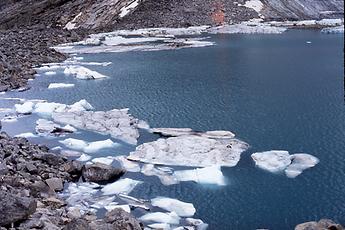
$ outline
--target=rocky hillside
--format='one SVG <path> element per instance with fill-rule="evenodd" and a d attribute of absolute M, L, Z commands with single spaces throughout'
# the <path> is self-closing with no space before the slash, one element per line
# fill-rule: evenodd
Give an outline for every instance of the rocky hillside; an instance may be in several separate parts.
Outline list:
<path fill-rule="evenodd" d="M 261 13 L 268 19 L 288 19 L 292 20 L 309 19 L 337 18 L 344 18 L 344 0 L 262 0 L 264 7 Z"/>
<path fill-rule="evenodd" d="M 0 3 L 0 29 L 6 29 L 16 27 L 36 25 L 39 24 L 48 27 L 55 27 L 71 29 L 79 28 L 103 30 L 110 30 L 116 28 L 127 28 L 150 27 L 164 26 L 177 27 L 195 25 L 215 25 L 225 23 L 229 24 L 247 20 L 251 18 L 258 17 L 258 11 L 268 20 L 273 19 L 277 20 L 290 19 L 294 20 L 303 19 L 313 19 L 343 17 L 344 7 L 344 0 L 252 0 L 248 1 L 244 0 L 133 0 L 24 0 L 2 0 Z"/>

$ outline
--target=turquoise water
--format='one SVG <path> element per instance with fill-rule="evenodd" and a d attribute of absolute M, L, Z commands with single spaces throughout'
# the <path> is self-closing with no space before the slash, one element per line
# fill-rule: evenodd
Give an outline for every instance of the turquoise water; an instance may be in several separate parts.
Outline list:
<path fill-rule="evenodd" d="M 112 62 L 111 66 L 91 68 L 111 77 L 107 79 L 92 81 L 77 80 L 58 72 L 57 76 L 41 76 L 31 83 L 32 89 L 22 93 L 10 93 L 6 96 L 18 96 L 24 98 L 37 98 L 69 104 L 81 99 L 86 99 L 98 110 L 105 110 L 128 107 L 134 116 L 147 122 L 153 127 L 188 127 L 198 130 L 211 130 L 220 129 L 233 131 L 239 138 L 250 144 L 251 148 L 244 154 L 236 168 L 221 168 L 229 183 L 224 187 L 204 186 L 190 182 L 164 187 L 157 178 L 131 173 L 129 177 L 143 179 L 145 183 L 135 188 L 131 195 L 142 198 L 152 198 L 158 195 L 169 196 L 193 203 L 197 210 L 195 217 L 200 218 L 210 225 L 209 229 L 254 229 L 258 228 L 281 229 L 292 229 L 297 223 L 324 218 L 330 218 L 345 225 L 345 132 L 343 44 L 344 39 L 343 35 L 325 35 L 315 31 L 291 31 L 280 35 L 217 35 L 210 38 L 217 45 L 210 47 L 153 52 L 107 53 L 83 55 L 85 61 Z M 250 153 L 273 149 L 287 150 L 291 153 L 305 152 L 320 158 L 320 163 L 315 167 L 305 171 L 295 179 L 288 178 L 284 175 L 270 173 L 256 168 L 250 157 Z M 36 116 L 21 119 L 16 123 L 3 124 L 5 130 L 12 134 L 32 130 Z M 50 82 L 68 82 L 76 84 L 75 88 L 51 90 L 46 89 Z M 124 144 L 119 150 L 100 153 L 100 155 L 115 155 L 126 154 L 135 147 Z M 89 140 L 101 140 L 104 136 L 88 132 L 83 132 L 73 136 Z M 54 146 L 57 140 L 35 139 L 34 141 Z M 157 138 L 143 132 L 140 143 Z M 0 101 L 1 108 L 11 104 L 6 101 Z"/>

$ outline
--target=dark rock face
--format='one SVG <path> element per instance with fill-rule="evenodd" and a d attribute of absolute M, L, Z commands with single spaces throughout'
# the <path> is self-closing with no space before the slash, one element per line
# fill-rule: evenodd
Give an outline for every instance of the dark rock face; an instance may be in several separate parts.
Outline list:
<path fill-rule="evenodd" d="M 264 6 L 262 13 L 268 20 L 283 19 L 297 20 L 306 19 L 312 19 L 335 18 L 344 18 L 344 1 L 334 0 L 317 0 L 319 1 L 311 0 L 262 0 Z"/>
<path fill-rule="evenodd" d="M 338 224 L 331 220 L 327 219 L 321 219 L 319 222 L 313 221 L 300 224 L 295 227 L 295 230 L 344 230 L 344 228 L 339 224 Z"/>
<path fill-rule="evenodd" d="M 14 195 L 8 192 L 0 191 L 0 199 L 1 203 L 0 208 L 0 226 L 7 226 L 13 223 L 24 220 L 30 215 L 34 213 L 36 209 L 36 202 L 33 198 Z"/>
<path fill-rule="evenodd" d="M 90 165 L 86 165 L 84 166 L 82 171 L 82 175 L 85 181 L 92 182 L 111 182 L 116 180 L 120 178 L 125 172 L 126 171 L 122 169 L 118 169 L 111 167 L 111 166 L 99 163 L 98 163 Z"/>
<path fill-rule="evenodd" d="M 127 17 L 125 17 L 116 24 L 114 24 L 114 28 L 129 28 L 127 29 L 150 27 L 183 27 L 195 25 L 217 25 L 227 23 L 237 23 L 243 21 L 259 16 L 254 10 L 239 5 L 237 3 L 244 4 L 245 0 L 232 1 L 218 0 L 217 1 L 211 0 L 182 0 L 178 1 L 172 0 L 147 0 L 142 2 L 136 10 Z"/>

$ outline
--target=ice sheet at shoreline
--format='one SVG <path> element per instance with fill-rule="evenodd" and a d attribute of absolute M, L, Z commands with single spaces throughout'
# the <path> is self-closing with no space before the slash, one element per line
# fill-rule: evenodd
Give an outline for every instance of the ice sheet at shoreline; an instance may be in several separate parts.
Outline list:
<path fill-rule="evenodd" d="M 251 156 L 254 161 L 258 167 L 273 173 L 282 172 L 284 171 L 287 177 L 294 178 L 301 174 L 305 170 L 309 168 L 314 167 L 319 161 L 317 158 L 309 154 L 301 153 L 290 155 L 288 151 L 274 150 L 269 151 L 253 153 Z"/>
<path fill-rule="evenodd" d="M 240 159 L 241 153 L 248 149 L 248 145 L 246 143 L 234 138 L 228 139 L 214 139 L 203 136 L 191 135 L 184 135 L 182 136 L 172 137 L 165 139 L 161 138 L 156 141 L 145 143 L 137 147 L 135 151 L 130 153 L 128 159 L 146 163 L 168 165 L 184 166 L 203 167 L 218 165 L 232 167 L 236 165 Z"/>

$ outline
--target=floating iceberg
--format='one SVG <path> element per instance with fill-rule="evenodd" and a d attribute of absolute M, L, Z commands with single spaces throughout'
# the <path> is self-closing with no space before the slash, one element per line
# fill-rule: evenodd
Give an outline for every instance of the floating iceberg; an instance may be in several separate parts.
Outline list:
<path fill-rule="evenodd" d="M 140 172 L 141 168 L 140 170 L 140 165 L 138 163 L 131 161 L 127 160 L 125 156 L 119 156 L 115 157 L 115 160 L 119 162 L 123 168 L 130 172 Z"/>
<path fill-rule="evenodd" d="M 67 66 L 64 71 L 65 74 L 67 75 L 71 75 L 79 79 L 86 79 L 84 80 L 96 79 L 107 78 L 107 76 L 101 74 L 95 71 L 93 71 L 85 67 L 81 66 Z"/>
<path fill-rule="evenodd" d="M 141 181 L 133 180 L 134 179 L 124 178 L 126 179 L 121 179 L 113 183 L 109 184 L 108 184 L 101 189 L 104 195 L 112 195 L 121 193 L 128 194 L 134 189 L 137 185 L 142 183 Z"/>
<path fill-rule="evenodd" d="M 23 104 L 15 104 L 15 111 L 20 114 L 31 114 L 33 111 L 34 103 L 30 101 L 28 101 Z"/>
<path fill-rule="evenodd" d="M 167 230 L 170 230 L 171 228 L 169 224 L 163 223 L 156 223 L 154 224 L 150 224 L 147 226 L 151 229 Z"/>
<path fill-rule="evenodd" d="M 194 181 L 201 184 L 214 184 L 219 185 L 221 186 L 226 185 L 226 181 L 221 171 L 220 166 L 209 166 L 211 167 L 200 168 L 189 170 L 183 170 L 175 171 L 174 173 L 174 177 L 179 181 Z"/>
<path fill-rule="evenodd" d="M 251 155 L 253 159 L 258 167 L 273 173 L 280 172 L 284 171 L 289 178 L 293 178 L 301 174 L 304 170 L 315 166 L 319 161 L 316 157 L 312 156 L 313 155 L 303 153 L 290 155 L 289 152 L 285 151 L 275 150 L 263 152 L 258 152 Z"/>
<path fill-rule="evenodd" d="M 295 154 L 291 155 L 291 159 L 292 163 L 285 169 L 285 173 L 288 177 L 293 178 L 299 175 L 306 169 L 313 167 L 317 164 L 319 163 L 319 159 L 311 155 L 302 153 L 300 154 Z"/>
<path fill-rule="evenodd" d="M 48 71 L 43 73 L 48 76 L 56 75 L 56 72 L 54 71 Z"/>
<path fill-rule="evenodd" d="M 157 176 L 160 180 L 163 185 L 170 185 L 179 183 L 178 179 L 172 174 L 173 172 L 172 168 L 170 172 L 169 172 L 166 170 L 164 170 L 157 168 L 152 164 L 144 164 L 141 170 L 142 173 L 147 176 Z"/>
<path fill-rule="evenodd" d="M 68 124 L 81 129 L 89 130 L 98 132 L 102 134 L 110 134 L 114 138 L 116 138 L 131 144 L 136 144 L 139 136 L 138 127 L 139 120 L 134 118 L 128 113 L 128 109 L 115 109 L 108 111 L 78 111 L 74 112 L 70 110 L 69 112 L 61 113 L 54 113 L 52 116 L 53 120 L 59 123 Z"/>
<path fill-rule="evenodd" d="M 69 88 L 74 87 L 74 84 L 58 83 L 51 83 L 50 85 L 49 83 L 48 89 L 64 88 Z"/>
<path fill-rule="evenodd" d="M 159 134 L 166 137 L 174 137 L 186 135 L 193 135 L 205 137 L 210 138 L 220 139 L 223 138 L 234 138 L 235 136 L 236 135 L 229 131 L 226 131 L 220 130 L 201 132 L 191 130 L 193 129 L 187 128 L 153 128 L 149 130 L 154 133 Z"/>
<path fill-rule="evenodd" d="M 92 162 L 95 163 L 100 163 L 108 165 L 111 165 L 113 162 L 115 158 L 111 156 L 106 156 L 108 157 L 101 157 L 92 159 Z"/>
<path fill-rule="evenodd" d="M 177 214 L 173 212 L 169 213 L 158 212 L 154 212 L 152 213 L 148 213 L 138 219 L 144 222 L 149 222 L 162 223 L 178 225 L 180 221 L 180 217 Z"/>
<path fill-rule="evenodd" d="M 179 200 L 165 197 L 158 197 L 150 200 L 153 206 L 156 206 L 161 208 L 170 212 L 175 212 L 178 216 L 185 217 L 190 217 L 194 215 L 196 211 L 193 204 L 180 201 Z"/>
<path fill-rule="evenodd" d="M 83 151 L 87 153 L 94 153 L 102 149 L 109 148 L 113 148 L 117 145 L 113 141 L 109 139 L 101 141 L 89 142 L 87 142 L 82 140 L 71 138 L 69 138 L 62 141 L 58 141 L 71 149 Z"/>
<path fill-rule="evenodd" d="M 165 139 L 162 138 L 155 141 L 139 145 L 134 152 L 131 152 L 128 158 L 130 160 L 140 161 L 145 163 L 169 165 L 189 166 L 196 167 L 204 167 L 216 165 L 232 167 L 237 165 L 240 158 L 241 153 L 248 149 L 248 145 L 247 144 L 237 139 L 231 138 L 227 139 L 223 138 L 210 138 L 198 135 L 181 135 L 183 136 L 172 137 Z"/>

